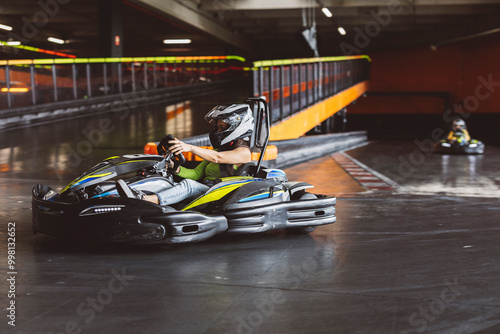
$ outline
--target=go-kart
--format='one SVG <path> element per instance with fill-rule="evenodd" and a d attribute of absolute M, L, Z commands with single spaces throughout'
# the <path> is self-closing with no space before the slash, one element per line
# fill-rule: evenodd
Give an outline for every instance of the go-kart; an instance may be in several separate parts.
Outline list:
<path fill-rule="evenodd" d="M 484 143 L 477 140 L 473 139 L 469 141 L 453 141 L 443 140 L 436 142 L 435 147 L 435 152 L 443 154 L 484 154 Z"/>
<path fill-rule="evenodd" d="M 262 160 L 269 137 L 269 113 L 267 103 L 262 98 L 249 98 L 243 102 L 251 105 L 257 125 L 250 139 L 250 146 L 261 151 L 259 160 L 255 163 L 246 164 L 237 169 L 237 175 L 222 178 L 201 196 L 188 203 L 183 202 L 170 206 L 162 206 L 136 198 L 124 197 L 117 188 L 116 179 L 123 179 L 130 188 L 149 194 L 172 187 L 175 179 L 169 169 L 169 162 L 173 161 L 175 167 L 185 162 L 183 154 L 173 155 L 167 150 L 158 148 L 164 155 L 133 154 L 108 158 L 85 172 L 73 181 L 59 193 L 48 186 L 39 184 L 34 187 L 32 193 L 33 219 L 33 231 L 65 238 L 70 237 L 101 242 L 121 242 L 166 244 L 203 241 L 219 233 L 254 233 L 278 230 L 286 230 L 298 233 L 310 233 L 318 226 L 336 222 L 335 210 L 336 198 L 312 194 L 305 190 L 314 187 L 308 183 L 288 181 L 283 170 L 262 167 Z M 169 136 L 158 145 L 163 148 Z"/>

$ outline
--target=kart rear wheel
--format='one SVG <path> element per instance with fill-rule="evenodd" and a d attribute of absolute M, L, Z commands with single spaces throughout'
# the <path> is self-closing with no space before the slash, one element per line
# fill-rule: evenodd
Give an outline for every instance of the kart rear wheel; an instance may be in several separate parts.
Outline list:
<path fill-rule="evenodd" d="M 313 232 L 316 228 L 318 226 L 307 226 L 305 227 L 300 227 L 287 229 L 288 232 L 295 234 L 307 234 Z M 309 193 L 304 191 L 300 191 L 292 195 L 292 200 L 300 200 L 317 199 L 317 196 L 311 193 Z"/>

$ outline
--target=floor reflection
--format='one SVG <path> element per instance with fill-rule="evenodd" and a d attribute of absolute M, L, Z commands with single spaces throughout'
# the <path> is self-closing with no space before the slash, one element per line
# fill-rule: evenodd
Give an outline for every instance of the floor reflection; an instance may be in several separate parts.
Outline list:
<path fill-rule="evenodd" d="M 422 166 L 412 178 L 411 183 L 410 182 L 399 189 L 402 193 L 427 194 L 440 194 L 456 196 L 473 196 L 496 197 L 500 197 L 500 189 L 496 181 L 496 172 L 484 167 L 493 165 L 496 155 L 433 155 L 425 166 Z"/>
<path fill-rule="evenodd" d="M 462 155 L 458 156 L 442 155 L 441 160 L 441 181 L 443 185 L 456 186 L 462 184 L 475 184 L 478 180 L 480 170 L 482 165 L 483 157 L 482 155 Z"/>

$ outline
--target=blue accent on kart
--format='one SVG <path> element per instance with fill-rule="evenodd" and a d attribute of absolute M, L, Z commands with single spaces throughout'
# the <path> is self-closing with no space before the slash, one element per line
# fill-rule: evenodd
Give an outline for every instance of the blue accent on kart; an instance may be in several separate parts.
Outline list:
<path fill-rule="evenodd" d="M 267 174 L 267 178 L 282 177 L 286 177 L 286 174 L 281 170 L 273 169 Z"/>
<path fill-rule="evenodd" d="M 96 198 L 105 197 L 113 195 L 118 195 L 118 194 L 117 190 L 114 190 L 110 191 L 96 195 L 91 198 Z"/>
<path fill-rule="evenodd" d="M 72 185 L 71 188 L 75 188 L 73 187 L 86 183 L 95 179 L 98 179 L 102 177 L 102 175 L 96 175 L 94 176 L 88 176 Z"/>
<path fill-rule="evenodd" d="M 267 193 L 263 193 L 245 198 L 242 199 L 237 202 L 240 203 L 252 201 L 260 199 L 269 198 L 269 192 L 265 192 Z M 284 194 L 284 191 L 275 191 L 277 192 L 273 192 L 273 196 L 271 197 L 275 197 L 280 196 Z"/>

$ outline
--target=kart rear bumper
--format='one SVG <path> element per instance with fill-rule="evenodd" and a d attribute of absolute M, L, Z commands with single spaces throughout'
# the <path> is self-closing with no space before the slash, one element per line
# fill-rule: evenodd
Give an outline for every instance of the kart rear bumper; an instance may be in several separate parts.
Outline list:
<path fill-rule="evenodd" d="M 228 233 L 256 233 L 301 227 L 316 226 L 331 224 L 336 222 L 335 209 L 336 197 L 323 197 L 316 199 L 300 200 L 285 202 L 247 209 L 242 209 L 224 212 L 228 222 Z"/>

